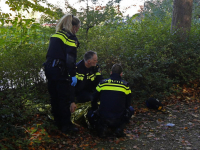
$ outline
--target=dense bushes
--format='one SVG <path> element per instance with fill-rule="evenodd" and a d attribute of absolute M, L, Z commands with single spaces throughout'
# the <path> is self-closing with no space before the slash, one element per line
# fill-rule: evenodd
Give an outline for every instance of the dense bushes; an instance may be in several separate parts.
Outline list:
<path fill-rule="evenodd" d="M 181 44 L 176 36 L 170 34 L 170 28 L 171 22 L 170 18 L 163 19 L 162 22 L 155 17 L 153 21 L 152 18 L 147 18 L 141 22 L 129 20 L 128 24 L 122 24 L 116 23 L 94 28 L 90 32 L 90 41 L 88 49 L 94 50 L 98 52 L 99 62 L 101 65 L 103 74 L 107 77 L 109 74 L 111 66 L 115 63 L 122 63 L 124 70 L 124 78 L 129 81 L 133 91 L 134 98 L 140 99 L 144 99 L 150 96 L 161 97 L 165 96 L 171 93 L 170 88 L 175 84 L 186 83 L 192 80 L 199 78 L 199 62 L 200 60 L 199 55 L 200 41 L 197 37 L 200 31 L 197 24 L 193 26 L 189 39 Z"/>
<path fill-rule="evenodd" d="M 122 63 L 124 70 L 124 78 L 131 83 L 129 84 L 133 89 L 133 96 L 136 98 L 145 98 L 151 96 L 160 96 L 164 94 L 169 94 L 169 89 L 173 84 L 187 82 L 199 78 L 199 50 L 200 42 L 198 36 L 200 32 L 198 28 L 198 24 L 193 24 L 190 37 L 186 42 L 182 43 L 179 42 L 175 35 L 170 34 L 170 20 L 166 18 L 165 22 L 160 22 L 159 19 L 154 18 L 154 20 L 146 19 L 141 22 L 128 20 L 126 24 L 117 22 L 112 23 L 90 29 L 88 36 L 88 41 L 84 40 L 83 31 L 81 29 L 78 35 L 82 46 L 78 49 L 78 60 L 82 59 L 84 52 L 88 50 L 98 51 L 99 63 L 101 65 L 103 76 L 108 78 L 111 66 L 115 63 Z M 1 36 L 4 40 L 1 46 L 1 55 L 2 65 L 0 69 L 3 88 L 5 89 L 14 85 L 19 87 L 28 86 L 32 83 L 43 81 L 39 73 L 44 62 L 49 39 L 50 35 L 54 33 L 54 29 L 48 28 L 42 28 L 37 24 L 29 28 L 24 28 L 16 26 L 10 27 L 1 27 L 2 34 Z"/>
<path fill-rule="evenodd" d="M 26 24 L 22 26 L 17 25 L 10 27 L 1 27 L 1 35 L 0 35 L 2 39 L 0 48 L 1 52 L 0 58 L 2 62 L 0 69 L 1 89 L 2 90 L 9 88 L 26 86 L 30 86 L 33 83 L 43 80 L 39 74 L 40 70 L 41 70 L 42 64 L 45 60 L 45 54 L 47 50 L 49 37 L 52 33 L 52 31 L 55 32 L 54 30 L 43 28 L 38 24 L 32 24 L 32 26 L 27 29 Z"/>
<path fill-rule="evenodd" d="M 115 63 L 121 63 L 124 69 L 124 78 L 129 82 L 132 89 L 134 98 L 141 99 L 151 96 L 161 97 L 171 93 L 170 89 L 173 84 L 185 83 L 191 80 L 199 78 L 199 52 L 200 42 L 198 36 L 200 31 L 197 24 L 193 24 L 189 39 L 183 43 L 179 42 L 175 35 L 170 35 L 170 28 L 171 22 L 170 18 L 162 19 L 162 23 L 158 18 L 154 17 L 154 21 L 150 18 L 146 18 L 142 21 L 137 21 L 130 19 L 125 23 L 114 22 L 95 27 L 89 30 L 88 39 L 85 39 L 85 32 L 82 28 L 78 34 L 81 44 L 80 48 L 78 50 L 78 60 L 82 59 L 84 52 L 88 50 L 93 50 L 98 52 L 99 62 L 101 66 L 103 74 L 105 78 L 109 76 L 111 66 Z M 54 33 L 54 29 L 48 28 L 43 28 L 34 23 L 31 27 L 27 28 L 25 26 L 1 27 L 3 41 L 1 45 L 1 55 L 2 65 L 0 68 L 0 75 L 2 84 L 4 89 L 14 85 L 20 87 L 25 86 L 29 86 L 33 83 L 37 83 L 44 80 L 39 74 L 43 61 L 44 63 L 50 35 Z"/>

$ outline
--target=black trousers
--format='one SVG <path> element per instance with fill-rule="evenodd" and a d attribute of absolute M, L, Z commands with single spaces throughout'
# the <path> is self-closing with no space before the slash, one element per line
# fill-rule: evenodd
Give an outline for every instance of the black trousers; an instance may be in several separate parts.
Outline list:
<path fill-rule="evenodd" d="M 101 117 L 98 111 L 99 110 L 94 111 L 92 110 L 88 111 L 87 116 L 86 116 L 89 122 L 91 127 L 94 128 L 100 128 L 100 129 L 106 126 L 112 127 L 113 128 L 124 127 L 125 124 L 128 123 L 131 117 L 134 113 L 134 110 L 132 106 L 129 107 L 129 108 L 125 110 L 124 114 L 119 118 L 106 119 L 106 118 Z"/>
<path fill-rule="evenodd" d="M 53 80 L 48 80 L 48 89 L 50 96 L 51 105 L 52 109 L 52 115 L 54 116 L 54 120 L 56 124 L 56 125 L 61 127 L 63 126 L 67 126 L 71 124 L 71 118 L 70 105 L 70 101 L 68 100 L 69 96 L 69 92 L 70 88 L 69 89 L 69 84 L 67 81 L 57 80 L 59 81 Z"/>
<path fill-rule="evenodd" d="M 72 90 L 72 86 L 70 85 L 70 81 L 66 79 L 66 76 L 62 75 L 61 76 L 60 70 L 59 68 L 47 67 L 45 67 L 45 74 L 48 80 L 48 91 L 50 95 L 50 99 L 52 110 L 52 114 L 54 117 L 55 124 L 59 127 L 68 126 L 71 124 L 71 113 L 70 111 L 71 99 L 73 96 Z"/>

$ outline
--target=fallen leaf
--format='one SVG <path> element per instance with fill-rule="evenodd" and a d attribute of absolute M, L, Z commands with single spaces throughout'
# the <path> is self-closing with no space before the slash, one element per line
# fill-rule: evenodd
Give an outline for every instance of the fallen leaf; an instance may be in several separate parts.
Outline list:
<path fill-rule="evenodd" d="M 147 135 L 148 138 L 156 136 L 154 134 L 150 133 L 151 134 Z"/>
<path fill-rule="evenodd" d="M 137 146 L 133 146 L 134 149 L 137 149 Z"/>
<path fill-rule="evenodd" d="M 199 116 L 195 114 L 191 114 L 192 116 L 197 117 Z"/>
<path fill-rule="evenodd" d="M 73 144 L 73 148 L 77 148 L 77 145 L 75 144 Z"/>
<path fill-rule="evenodd" d="M 119 139 L 114 143 L 118 144 L 120 141 L 120 139 Z"/>
<path fill-rule="evenodd" d="M 159 119 L 156 121 L 160 122 L 163 120 Z"/>

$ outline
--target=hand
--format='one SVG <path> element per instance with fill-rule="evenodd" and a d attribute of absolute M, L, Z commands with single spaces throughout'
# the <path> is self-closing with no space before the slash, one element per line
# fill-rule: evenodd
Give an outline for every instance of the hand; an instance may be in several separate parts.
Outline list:
<path fill-rule="evenodd" d="M 77 84 L 77 79 L 75 75 L 73 78 L 72 76 L 72 81 L 71 85 L 74 86 Z"/>
<path fill-rule="evenodd" d="M 77 108 L 75 103 L 73 103 L 75 102 L 71 103 L 70 107 L 70 111 L 72 114 L 75 110 Z"/>

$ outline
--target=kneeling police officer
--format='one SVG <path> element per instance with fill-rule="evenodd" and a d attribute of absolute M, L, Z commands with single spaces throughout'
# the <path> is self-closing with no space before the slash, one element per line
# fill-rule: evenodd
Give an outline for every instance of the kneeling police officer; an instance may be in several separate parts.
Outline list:
<path fill-rule="evenodd" d="M 107 132 L 109 128 L 114 131 L 114 134 L 118 137 L 124 136 L 123 130 L 124 128 L 125 123 L 129 122 L 129 120 L 134 113 L 134 109 L 130 106 L 131 102 L 131 91 L 128 85 L 128 83 L 121 78 L 122 74 L 122 69 L 121 65 L 117 64 L 116 64 L 112 66 L 110 78 L 102 80 L 98 85 L 96 88 L 96 91 L 93 97 L 93 99 L 91 103 L 92 107 L 92 110 L 88 112 L 87 116 L 89 122 L 92 127 L 96 128 L 98 133 L 99 137 L 106 137 L 108 132 Z M 99 108 L 97 103 L 100 99 L 100 103 Z M 99 118 L 96 120 L 94 119 Z"/>

